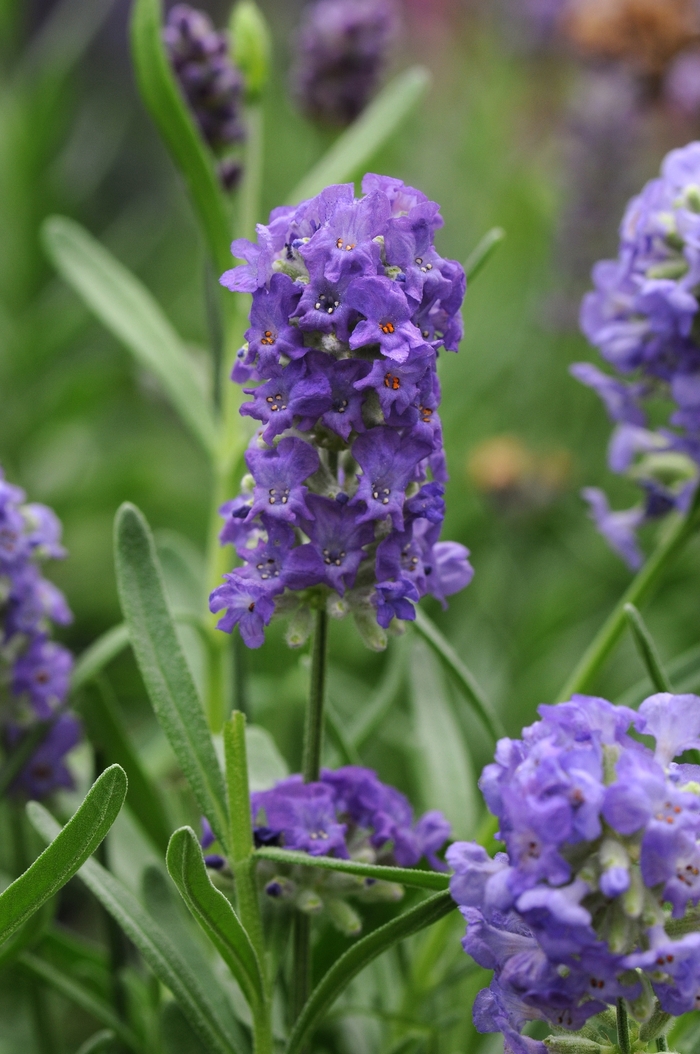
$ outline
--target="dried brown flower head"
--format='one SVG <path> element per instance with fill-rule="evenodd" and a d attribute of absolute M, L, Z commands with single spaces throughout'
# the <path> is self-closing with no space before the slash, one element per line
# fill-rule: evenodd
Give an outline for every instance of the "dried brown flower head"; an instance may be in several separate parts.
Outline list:
<path fill-rule="evenodd" d="M 626 61 L 648 74 L 660 74 L 676 54 L 700 38 L 700 12 L 697 0 L 571 0 L 564 19 L 563 29 L 566 35 L 581 52 L 592 57 Z"/>

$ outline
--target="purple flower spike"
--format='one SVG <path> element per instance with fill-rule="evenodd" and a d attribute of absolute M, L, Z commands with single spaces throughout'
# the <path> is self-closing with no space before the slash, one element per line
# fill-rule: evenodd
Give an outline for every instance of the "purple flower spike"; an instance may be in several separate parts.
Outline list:
<path fill-rule="evenodd" d="M 622 557 L 631 569 L 636 570 L 643 564 L 643 555 L 636 538 L 636 532 L 645 519 L 642 507 L 614 513 L 610 508 L 606 495 L 599 488 L 584 488 L 582 495 L 589 503 L 591 517 L 594 521 L 598 530 L 608 542 L 611 547 Z"/>
<path fill-rule="evenodd" d="M 263 425 L 248 446 L 243 494 L 222 506 L 222 544 L 232 543 L 244 565 L 233 570 L 226 588 L 240 578 L 242 595 L 256 582 L 279 613 L 297 611 L 289 640 L 298 644 L 308 608 L 342 597 L 333 607 L 333 615 L 352 614 L 368 646 L 381 646 L 385 635 L 371 632 L 371 619 L 384 626 L 395 617 L 415 618 L 414 602 L 429 592 L 441 601 L 470 582 L 472 571 L 465 547 L 440 541 L 447 471 L 439 412 L 441 393 L 436 368 L 440 348 L 456 348 L 461 332 L 461 308 L 466 282 L 462 266 L 438 255 L 433 239 L 442 222 L 438 206 L 417 190 L 391 177 L 369 174 L 363 179 L 363 196 L 355 198 L 353 184 L 330 185 L 312 199 L 273 210 L 268 223 L 257 227 L 257 241 L 234 241 L 231 252 L 245 262 L 220 279 L 230 289 L 254 294 L 246 342 L 237 354 L 232 376 L 252 397 L 240 410 Z M 694 389 L 692 381 L 685 386 L 686 413 L 696 413 Z M 659 489 L 649 492 L 648 502 L 681 501 Z M 252 636 L 257 640 L 268 619 L 268 611 Z M 221 605 L 219 590 L 212 601 Z"/>
<path fill-rule="evenodd" d="M 249 648 L 258 648 L 264 643 L 264 628 L 271 620 L 274 610 L 274 602 L 271 598 L 266 584 L 243 578 L 233 573 L 224 576 L 225 584 L 216 588 L 211 594 L 209 606 L 212 614 L 225 609 L 225 615 L 217 622 L 217 627 L 230 633 L 237 624 L 243 640 Z"/>
<path fill-rule="evenodd" d="M 402 439 L 398 433 L 386 427 L 379 427 L 371 430 L 358 437 L 353 446 L 353 455 L 363 470 L 358 489 L 353 504 L 365 501 L 366 510 L 357 522 L 391 517 L 394 529 L 403 531 L 403 508 L 406 485 L 414 474 L 417 462 L 430 454 L 431 450 L 427 443 L 411 436 Z"/>
<path fill-rule="evenodd" d="M 313 518 L 304 500 L 308 488 L 301 484 L 319 468 L 318 454 L 310 445 L 299 439 L 291 437 L 282 440 L 274 450 L 249 450 L 246 455 L 246 462 L 256 481 L 253 504 L 249 515 L 249 519 L 263 512 L 272 517 L 294 522 L 297 516 Z"/>
<path fill-rule="evenodd" d="M 700 417 L 696 378 L 700 356 L 697 325 L 700 270 L 700 228 L 698 196 L 700 181 L 700 143 L 693 143 L 671 152 L 663 162 L 660 178 L 650 181 L 629 204 L 621 225 L 618 258 L 598 262 L 592 272 L 594 289 L 582 300 L 580 328 L 616 373 L 610 377 L 589 364 L 575 364 L 571 373 L 601 396 L 612 419 L 619 423 L 610 446 L 609 465 L 614 472 L 628 475 L 644 491 L 645 501 L 638 513 L 610 514 L 599 495 L 594 502 L 594 518 L 609 543 L 634 568 L 643 559 L 633 537 L 636 527 L 686 506 L 700 479 Z M 663 398 L 670 404 L 667 426 L 648 431 L 644 400 Z M 666 458 L 645 455 L 667 452 Z"/>
<path fill-rule="evenodd" d="M 397 284 L 386 278 L 376 277 L 357 278 L 349 287 L 345 301 L 366 319 L 358 323 L 350 336 L 350 345 L 353 349 L 378 344 L 382 354 L 401 363 L 405 362 L 412 350 L 423 346 L 425 342 L 420 332 L 411 320 L 411 311 L 405 296 Z"/>
<path fill-rule="evenodd" d="M 697 924 L 687 909 L 700 903 L 700 802 L 697 765 L 675 765 L 670 758 L 697 744 L 700 731 L 700 698 L 663 693 L 646 700 L 638 713 L 593 697 L 575 696 L 570 702 L 538 708 L 542 719 L 523 731 L 523 740 L 500 740 L 495 761 L 485 769 L 480 783 L 509 851 L 492 858 L 476 843 L 454 843 L 445 856 L 454 873 L 449 887 L 469 926 L 462 945 L 478 964 L 495 972 L 489 989 L 481 992 L 474 1003 L 474 1021 L 479 1030 L 501 1029 L 511 1050 L 520 1050 L 521 1032 L 527 1021 L 538 1017 L 559 1028 L 578 1032 L 587 1020 L 622 999 L 638 1012 L 642 988 L 632 971 L 642 971 L 666 1013 L 683 1014 L 700 1003 L 700 934 L 686 931 Z M 657 740 L 656 753 L 628 734 L 630 727 Z M 672 918 L 684 920 L 685 937 L 673 930 L 666 904 L 672 908 Z"/>
<path fill-rule="evenodd" d="M 67 624 L 73 618 L 62 593 L 42 575 L 40 565 L 45 560 L 65 557 L 66 553 L 61 543 L 61 525 L 53 510 L 41 504 L 26 504 L 24 491 L 6 482 L 0 467 L 0 643 L 0 682 L 8 689 L 0 733 L 10 754 L 31 731 L 36 720 L 50 722 L 43 740 L 12 785 L 12 790 L 31 798 L 43 798 L 60 787 L 73 787 L 72 779 L 63 758 L 81 738 L 80 725 L 70 713 L 60 713 L 69 691 L 73 660 L 69 650 L 49 638 L 52 623 Z"/>

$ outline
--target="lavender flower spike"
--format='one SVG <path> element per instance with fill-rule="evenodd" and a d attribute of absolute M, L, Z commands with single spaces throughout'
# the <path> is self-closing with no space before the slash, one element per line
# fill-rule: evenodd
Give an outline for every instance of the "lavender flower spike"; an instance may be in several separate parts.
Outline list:
<path fill-rule="evenodd" d="M 439 811 L 431 811 L 416 820 L 408 799 L 395 788 L 380 781 L 375 771 L 357 766 L 348 766 L 335 770 L 323 769 L 319 780 L 307 784 L 296 774 L 276 783 L 272 789 L 251 793 L 251 816 L 256 846 L 277 846 L 315 856 L 325 856 L 410 868 L 425 858 L 435 870 L 446 870 L 440 855 L 450 835 L 450 825 Z M 333 924 L 348 935 L 357 935 L 362 925 L 349 901 L 370 902 L 399 899 L 403 894 L 402 888 L 392 883 L 333 873 L 261 860 L 257 864 L 258 884 L 273 901 L 283 901 L 300 911 L 327 912 Z M 201 847 L 209 849 L 215 840 L 210 824 L 203 818 Z M 217 869 L 226 868 L 226 861 L 217 853 L 206 856 L 208 866 Z"/>
<path fill-rule="evenodd" d="M 45 736 L 12 785 L 12 792 L 32 798 L 42 798 L 61 787 L 73 787 L 72 777 L 63 759 L 81 738 L 80 724 L 73 715 L 64 712 L 73 664 L 72 656 L 67 649 L 49 638 L 52 622 L 68 623 L 72 616 L 60 591 L 41 575 L 40 564 L 46 560 L 67 555 L 60 543 L 62 526 L 53 511 L 42 505 L 25 503 L 24 491 L 7 483 L 0 467 L 0 682 L 8 685 L 8 705 L 0 717 L 0 739 L 6 752 L 15 751 L 39 720 L 49 724 Z"/>
<path fill-rule="evenodd" d="M 292 76 L 294 91 L 303 110 L 313 119 L 332 124 L 348 125 L 366 106 L 377 87 L 387 62 L 388 54 L 399 28 L 398 11 L 392 0 L 315 0 L 304 13 L 297 43 L 297 59 Z"/>
<path fill-rule="evenodd" d="M 454 843 L 445 856 L 454 873 L 450 889 L 468 924 L 463 948 L 482 966 L 495 972 L 489 989 L 482 991 L 474 1004 L 474 1021 L 478 1031 L 503 1031 L 510 1051 L 530 1050 L 532 1041 L 520 1035 L 525 1024 L 534 1018 L 573 1032 L 618 1000 L 626 1000 L 631 1017 L 646 1022 L 654 1008 L 644 1010 L 641 981 L 654 992 L 662 1011 L 675 1016 L 700 1006 L 700 942 L 696 906 L 700 901 L 700 766 L 676 764 L 674 757 L 700 743 L 700 696 L 663 694 L 648 698 L 637 713 L 595 697 L 575 696 L 570 702 L 539 708 L 540 720 L 523 732 L 523 740 L 500 740 L 495 761 L 484 769 L 480 784 L 507 851 L 492 858 L 476 843 Z M 631 729 L 656 739 L 656 751 L 629 735 Z M 683 919 L 680 930 L 672 928 L 672 919 Z"/>
<path fill-rule="evenodd" d="M 586 494 L 600 531 L 631 566 L 638 567 L 643 557 L 636 541 L 637 528 L 674 510 L 685 512 L 700 479 L 700 346 L 697 335 L 700 271 L 700 143 L 696 142 L 666 155 L 659 178 L 650 181 L 628 206 L 621 225 L 618 258 L 597 263 L 592 273 L 594 288 L 583 300 L 580 319 L 582 330 L 613 370 L 612 376 L 587 363 L 577 364 L 571 370 L 580 381 L 598 392 L 617 427 L 611 443 L 609 461 L 612 470 L 628 476 L 643 489 L 643 503 L 623 513 L 611 513 L 601 492 L 592 489 Z M 647 399 L 666 400 L 672 407 L 665 426 L 649 431 L 644 403 Z"/>
<path fill-rule="evenodd" d="M 256 243 L 237 239 L 232 254 L 245 261 L 224 274 L 220 282 L 230 290 L 252 293 L 250 325 L 231 374 L 251 398 L 240 411 L 261 425 L 248 447 L 241 493 L 221 508 L 226 519 L 221 544 L 233 544 L 240 563 L 210 597 L 211 610 L 224 612 L 218 626 L 229 633 L 236 625 L 249 647 L 258 647 L 275 612 L 293 614 L 293 627 L 308 626 L 310 609 L 325 606 L 336 618 L 351 614 L 369 647 L 385 646 L 384 629 L 395 630 L 415 617 L 415 603 L 429 593 L 442 603 L 469 583 L 473 573 L 464 545 L 440 540 L 447 477 L 439 416 L 440 392 L 437 369 L 440 351 L 455 350 L 466 277 L 459 263 L 441 258 L 433 239 L 442 222 L 438 206 L 416 190 L 390 177 L 368 174 L 363 181 L 363 195 L 356 200 L 352 184 L 332 186 L 297 206 L 274 209 L 267 225 L 258 225 Z M 297 646 L 303 636 L 295 627 L 289 638 Z"/>

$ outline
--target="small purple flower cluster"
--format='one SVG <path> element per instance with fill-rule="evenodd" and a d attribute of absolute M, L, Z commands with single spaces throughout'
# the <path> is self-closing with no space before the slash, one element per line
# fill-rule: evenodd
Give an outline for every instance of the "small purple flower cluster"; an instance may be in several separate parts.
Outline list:
<path fill-rule="evenodd" d="M 304 783 L 300 775 L 294 775 L 277 783 L 272 789 L 250 794 L 254 838 L 257 846 L 278 846 L 319 856 L 332 856 L 369 863 L 396 864 L 403 867 L 414 867 L 424 856 L 433 869 L 444 870 L 446 865 L 436 856 L 450 836 L 450 825 L 439 811 L 428 812 L 415 822 L 411 805 L 403 793 L 381 782 L 373 770 L 357 766 L 348 766 L 335 770 L 324 769 L 316 782 Z M 394 884 L 337 873 L 290 866 L 264 860 L 258 863 L 258 879 L 268 897 L 314 915 L 327 907 L 332 921 L 345 932 L 355 935 L 361 927 L 360 920 L 347 903 L 347 897 L 364 901 L 393 900 L 402 897 L 402 889 Z M 207 866 L 219 869 L 226 864 L 221 856 L 207 856 Z M 210 828 L 205 821 L 203 845 L 206 849 L 215 840 Z"/>
<path fill-rule="evenodd" d="M 169 13 L 163 32 L 163 40 L 177 79 L 205 140 L 217 155 L 245 139 L 245 129 L 241 114 L 244 85 L 243 77 L 230 58 L 227 35 L 215 29 L 210 19 L 205 13 L 186 4 L 176 4 Z M 226 157 L 218 163 L 219 178 L 226 189 L 233 189 L 238 182 L 242 172 L 240 163 L 232 157 Z"/>
<path fill-rule="evenodd" d="M 399 29 L 398 11 L 392 0 L 318 0 L 305 9 L 297 41 L 297 57 L 292 76 L 294 92 L 303 110 L 313 119 L 337 125 L 347 125 L 361 113 L 377 88 Z"/>
<path fill-rule="evenodd" d="M 638 713 L 598 698 L 576 695 L 568 703 L 538 708 L 542 719 L 523 731 L 523 739 L 498 742 L 495 762 L 485 767 L 480 784 L 489 809 L 497 816 L 507 851 L 492 858 L 477 843 L 455 843 L 447 851 L 447 861 L 455 871 L 450 889 L 468 924 L 463 946 L 479 965 L 495 971 L 491 986 L 480 993 L 474 1005 L 474 1022 L 481 1032 L 504 1032 L 507 1049 L 518 1054 L 545 1054 L 545 1045 L 520 1034 L 527 1021 L 542 1019 L 557 1029 L 579 1030 L 587 1020 L 623 997 L 638 1021 L 649 1020 L 654 1008 L 650 985 L 663 1011 L 675 1016 L 700 1007 L 700 938 L 696 919 L 685 914 L 700 898 L 700 766 L 674 763 L 673 758 L 700 745 L 700 697 L 660 693 L 645 700 Z M 656 741 L 655 751 L 629 735 L 630 727 Z"/>
<path fill-rule="evenodd" d="M 73 784 L 63 758 L 80 740 L 80 724 L 62 709 L 68 691 L 73 662 L 69 650 L 49 639 L 50 623 L 67 624 L 72 618 L 62 593 L 40 573 L 39 561 L 66 556 L 60 543 L 61 525 L 52 510 L 41 504 L 26 504 L 24 491 L 6 482 L 0 468 L 0 700 L 3 704 L 3 741 L 8 753 L 19 745 L 37 721 L 50 722 L 43 741 L 15 781 L 14 788 L 31 798 L 41 798 L 59 787 L 68 787 Z"/>
<path fill-rule="evenodd" d="M 258 242 L 234 241 L 231 252 L 247 262 L 225 273 L 220 281 L 229 289 L 253 294 L 250 323 L 232 375 L 236 382 L 257 382 L 240 413 L 262 422 L 245 455 L 250 475 L 243 481 L 243 493 L 221 508 L 226 520 L 220 541 L 233 544 L 244 566 L 233 571 L 210 596 L 211 611 L 228 610 L 218 625 L 229 633 L 237 623 L 247 646 L 258 647 L 275 610 L 297 610 L 332 599 L 328 611 L 337 618 L 352 613 L 368 645 L 381 649 L 387 642 L 383 632 L 394 619 L 415 619 L 414 603 L 428 592 L 442 601 L 468 584 L 473 574 L 463 545 L 438 541 L 444 514 L 444 486 L 447 476 L 438 409 L 440 390 L 436 367 L 439 349 L 456 350 L 463 331 L 460 313 L 466 282 L 462 266 L 438 255 L 432 239 L 442 222 L 437 205 L 398 179 L 367 174 L 358 200 L 352 184 L 328 187 L 314 199 L 273 210 L 268 226 L 258 225 Z"/>
<path fill-rule="evenodd" d="M 606 375 L 591 364 L 581 363 L 571 368 L 575 377 L 598 392 L 616 426 L 610 445 L 609 466 L 615 473 L 626 474 L 643 488 L 644 502 L 621 513 L 611 512 L 605 495 L 594 487 L 584 492 L 600 531 L 631 567 L 639 567 L 643 558 L 636 539 L 636 530 L 647 521 L 657 519 L 673 509 L 686 511 L 697 486 L 700 457 L 700 346 L 697 329 L 698 298 L 697 289 L 700 278 L 700 143 L 692 143 L 683 149 L 672 151 L 663 162 L 661 177 L 652 181 L 629 204 L 621 226 L 618 258 L 599 262 L 592 271 L 595 290 L 584 297 L 581 314 L 582 331 L 617 372 L 617 376 Z M 651 399 L 673 401 L 668 427 L 651 428 L 644 402 Z"/>

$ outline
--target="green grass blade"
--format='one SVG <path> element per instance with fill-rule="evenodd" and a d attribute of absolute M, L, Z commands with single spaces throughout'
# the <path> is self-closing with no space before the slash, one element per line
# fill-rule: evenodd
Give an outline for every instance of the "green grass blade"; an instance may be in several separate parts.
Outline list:
<path fill-rule="evenodd" d="M 80 655 L 75 664 L 71 679 L 71 688 L 74 693 L 92 680 L 115 658 L 129 645 L 129 636 L 127 627 L 123 623 L 115 626 L 108 630 L 98 638 Z"/>
<path fill-rule="evenodd" d="M 254 1010 L 264 1003 L 264 986 L 259 962 L 248 936 L 227 898 L 211 884 L 199 842 L 192 828 L 184 827 L 173 833 L 166 856 L 168 870 L 189 910 L 222 956 Z"/>
<path fill-rule="evenodd" d="M 167 602 L 152 535 L 145 519 L 138 509 L 126 502 L 118 511 L 115 523 L 115 553 L 118 589 L 134 652 L 155 712 L 202 812 L 209 820 L 223 846 L 229 847 L 229 825 L 224 782 L 206 722 L 202 705 L 178 640 Z"/>
<path fill-rule="evenodd" d="M 107 763 L 118 763 L 125 771 L 128 778 L 127 806 L 152 842 L 165 855 L 172 828 L 168 820 L 159 789 L 147 774 L 133 745 L 113 691 L 108 683 L 101 680 L 94 688 L 84 693 L 79 710 L 85 720 L 90 740 L 101 752 Z"/>
<path fill-rule="evenodd" d="M 293 204 L 317 194 L 328 185 L 348 181 L 366 168 L 368 162 L 390 138 L 415 107 L 428 89 L 430 82 L 430 74 L 424 67 L 414 66 L 396 76 L 380 93 L 353 124 L 340 136 L 326 154 L 295 188 L 289 196 L 289 202 Z"/>
<path fill-rule="evenodd" d="M 409 690 L 414 730 L 414 741 L 421 748 L 411 753 L 420 791 L 422 809 L 439 809 L 451 824 L 453 839 L 472 838 L 481 806 L 467 736 L 456 718 L 454 694 L 447 685 L 442 664 L 424 640 L 416 640 L 409 656 Z"/>
<path fill-rule="evenodd" d="M 422 610 L 418 609 L 413 627 L 432 648 L 455 679 L 470 703 L 495 741 L 504 736 L 505 732 L 499 718 L 493 709 L 490 702 L 471 672 L 461 660 L 452 647 L 429 617 Z"/>
<path fill-rule="evenodd" d="M 629 603 L 624 606 L 625 614 L 633 637 L 643 663 L 653 685 L 657 692 L 673 692 L 673 688 L 669 677 L 663 667 L 654 641 L 638 609 L 633 604 Z"/>
<path fill-rule="evenodd" d="M 145 1048 L 133 1031 L 122 1023 L 109 1004 L 73 978 L 33 953 L 25 952 L 19 959 L 21 966 L 35 978 L 52 987 L 64 997 L 89 1014 L 98 1022 L 104 1025 L 130 1049 L 139 1054 L 145 1054 Z"/>
<path fill-rule="evenodd" d="M 212 409 L 202 391 L 199 378 L 189 352 L 158 304 L 144 285 L 103 246 L 75 221 L 54 215 L 43 224 L 42 233 L 45 249 L 56 269 L 102 323 L 131 353 L 138 363 L 156 376 L 175 409 L 209 456 L 214 458 L 217 442 L 217 429 Z"/>
<path fill-rule="evenodd" d="M 229 209 L 215 170 L 213 156 L 204 142 L 175 79 L 162 39 L 163 13 L 161 0 L 134 0 L 131 24 L 131 49 L 140 93 L 177 167 L 183 176 L 216 268 L 221 271 L 231 266 Z"/>
<path fill-rule="evenodd" d="M 202 1041 L 213 1054 L 243 1054 L 232 1045 L 225 1024 L 221 1020 L 215 1004 L 188 964 L 175 948 L 166 933 L 152 918 L 137 898 L 108 871 L 94 860 L 87 860 L 79 871 L 79 876 L 105 909 L 116 921 L 139 951 L 155 975 L 172 993 L 186 1017 Z M 57 837 L 61 829 L 49 812 L 37 803 L 32 803 L 31 822 L 40 835 L 48 840 Z"/>
<path fill-rule="evenodd" d="M 115 765 L 105 771 L 93 785 L 79 808 L 57 837 L 28 869 L 0 894 L 0 942 L 5 941 L 73 876 L 101 842 L 114 822 L 123 804 L 127 788 L 127 779 L 123 770 Z M 37 803 L 30 802 L 26 808 L 31 818 Z"/>
<path fill-rule="evenodd" d="M 255 851 L 255 857 L 292 865 L 318 868 L 420 888 L 434 890 L 444 890 L 448 888 L 449 876 L 435 872 L 417 869 L 368 864 L 355 861 L 323 856 L 312 856 L 304 852 L 273 847 L 261 847 Z"/>
<path fill-rule="evenodd" d="M 294 1027 L 286 1049 L 286 1054 L 299 1054 L 312 1031 L 321 1021 L 330 1006 L 359 972 L 382 953 L 401 940 L 431 925 L 457 907 L 448 892 L 437 894 L 379 928 L 357 942 L 338 959 L 314 990 L 302 1011 Z"/>
<path fill-rule="evenodd" d="M 464 268 L 468 282 L 473 280 L 487 263 L 500 243 L 506 238 L 506 231 L 500 227 L 494 227 L 487 232 L 477 244 L 465 261 Z"/>
<path fill-rule="evenodd" d="M 108 1049 L 114 1045 L 115 1033 L 109 1029 L 105 1029 L 99 1031 L 91 1036 L 80 1046 L 76 1054 L 97 1054 L 103 1050 Z"/>

